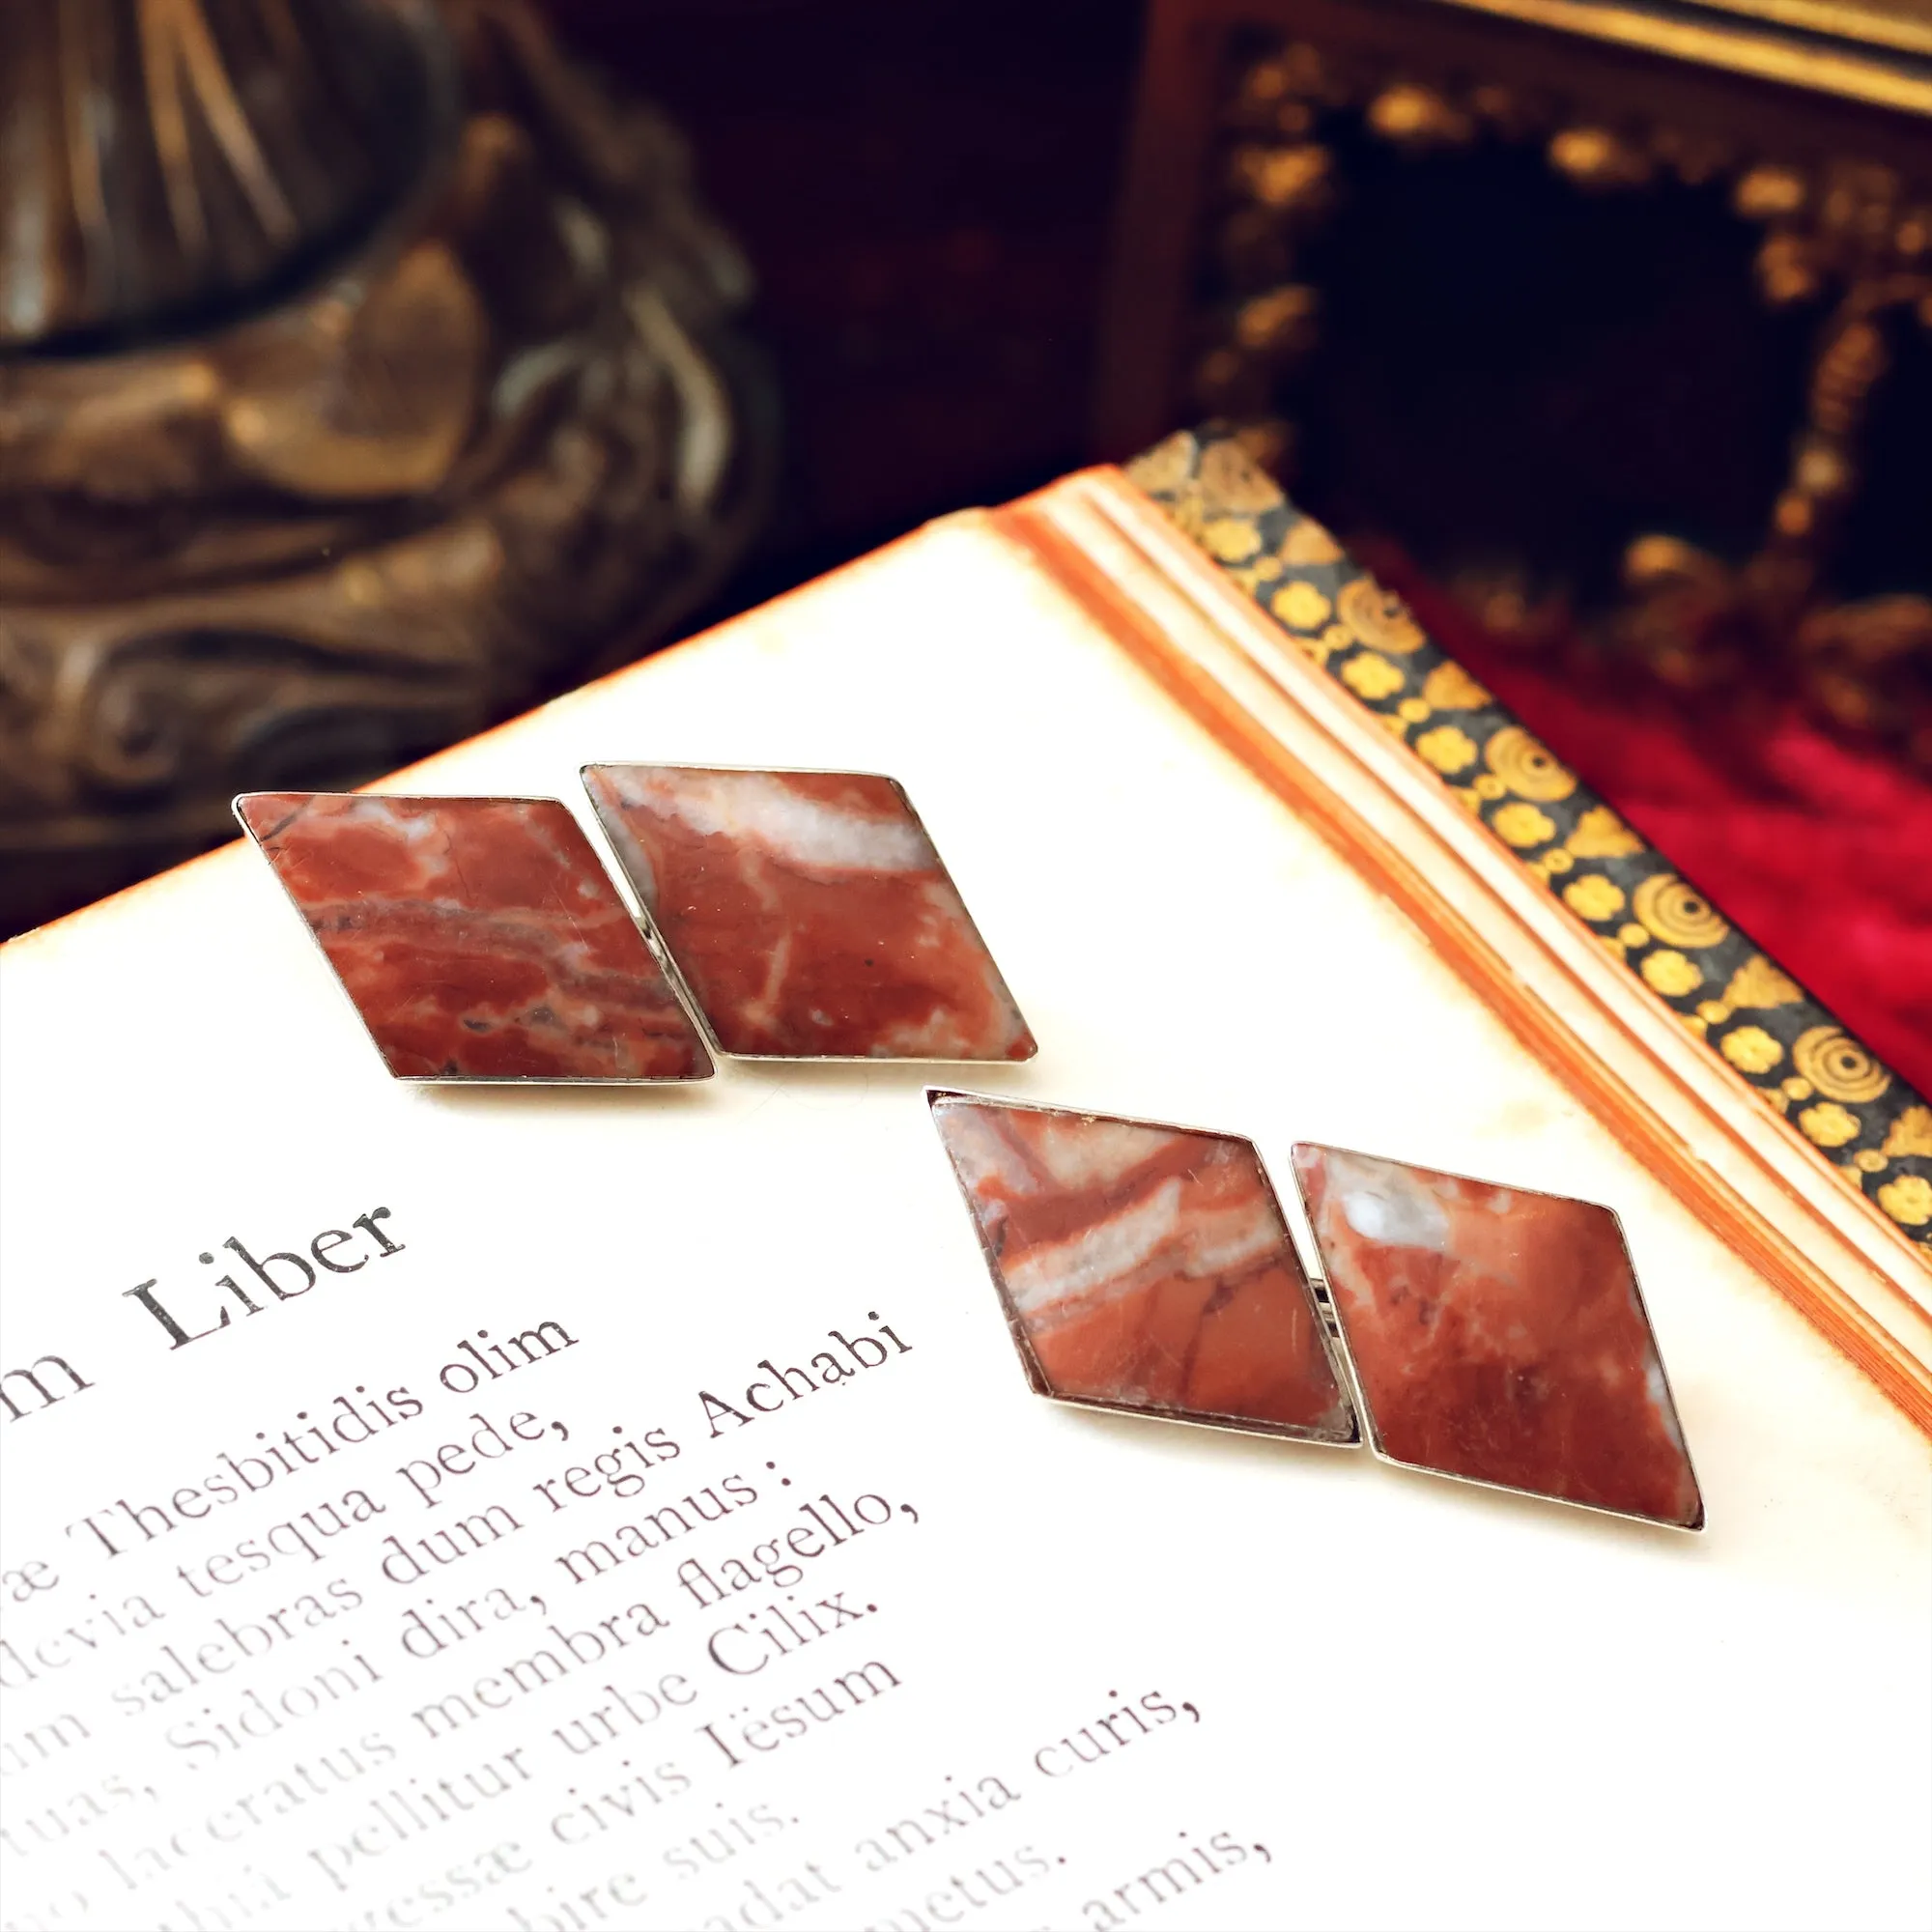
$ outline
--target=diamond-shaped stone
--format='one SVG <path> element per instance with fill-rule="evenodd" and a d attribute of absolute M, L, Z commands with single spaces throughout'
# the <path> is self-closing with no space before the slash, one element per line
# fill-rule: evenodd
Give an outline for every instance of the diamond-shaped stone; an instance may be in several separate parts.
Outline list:
<path fill-rule="evenodd" d="M 1036 1391 L 1064 1400 L 1338 1443 L 1357 1440 L 1352 1409 L 1329 1348 L 1322 1318 L 1253 1145 L 1244 1139 L 951 1093 L 933 1094 L 933 1118 L 971 1208 L 1015 1340 Z"/>
<path fill-rule="evenodd" d="M 1694 1529 L 1703 1526 L 1703 1504 L 1634 1269 L 1614 1213 L 1591 1203 L 1488 1183 L 1333 1148 L 1302 1145 L 1293 1150 L 1296 1173 L 1352 1368 L 1371 1446 L 1388 1460 L 1431 1471 Z"/>
<path fill-rule="evenodd" d="M 302 913 L 395 1076 L 412 1079 L 679 1080 L 710 1076 L 711 1059 L 659 963 L 577 822 L 559 800 L 412 797 L 259 792 L 236 800 L 236 810 Z"/>
<path fill-rule="evenodd" d="M 871 775 L 601 764 L 584 767 L 583 781 L 618 858 L 725 1054 L 753 1057 L 1022 1061 L 1036 1053 L 1036 1043 L 943 864 L 900 786 Z"/>

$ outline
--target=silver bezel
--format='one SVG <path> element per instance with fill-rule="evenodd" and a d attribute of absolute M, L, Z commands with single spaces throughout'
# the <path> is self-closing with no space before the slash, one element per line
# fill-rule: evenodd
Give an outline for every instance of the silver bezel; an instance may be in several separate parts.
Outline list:
<path fill-rule="evenodd" d="M 1220 1432 L 1305 1443 L 1323 1448 L 1354 1449 L 1363 1443 L 1361 1413 L 1323 1293 L 1317 1291 L 1258 1145 L 1249 1137 L 1228 1131 L 1015 1097 L 929 1086 L 923 1089 L 929 1119 L 942 1101 L 958 1100 L 1005 1109 L 1088 1120 L 1110 1120 L 1162 1131 L 1241 1143 L 1251 1151 L 1287 1250 L 1303 1279 L 1316 1319 L 1316 1328 L 1337 1388 L 1349 1409 L 1349 1435 L 1343 1438 L 1291 1426 L 1057 1393 L 1047 1382 L 1005 1282 L 999 1259 L 988 1240 L 970 1193 L 940 1138 L 949 1168 L 964 1201 L 998 1297 L 1005 1321 L 1033 1394 L 1065 1406 L 1135 1416 Z"/>
<path fill-rule="evenodd" d="M 1708 1511 L 1660 1343 L 1620 1215 L 1605 1204 L 1463 1173 L 1387 1154 L 1321 1143 L 1296 1141 L 1291 1145 L 1291 1166 L 1312 1243 L 1322 1271 L 1326 1304 L 1332 1311 L 1337 1340 L 1347 1366 L 1350 1391 L 1366 1445 L 1377 1459 L 1395 1467 L 1475 1488 L 1684 1534 L 1700 1535 L 1708 1523 Z M 1685 1523 L 1471 1476 L 1401 1458 L 1387 1451 L 1357 1370 L 1342 1303 L 1327 1281 L 1327 1260 L 1317 1232 L 1314 1212 L 1295 1154 L 1302 1148 L 1411 1167 L 1428 1174 L 1548 1200 L 1584 1205 L 1609 1214 L 1630 1268 L 1633 1291 L 1650 1340 L 1677 1435 L 1699 1501 L 1697 1521 Z"/>
<path fill-rule="evenodd" d="M 902 782 L 890 774 L 840 767 L 789 767 L 774 765 L 687 764 L 632 758 L 592 760 L 579 766 L 579 777 L 611 859 L 613 872 L 637 917 L 654 942 L 653 951 L 675 976 L 674 983 L 714 1057 L 740 1063 L 786 1065 L 852 1065 L 1017 1066 L 1027 1065 L 1038 1055 L 1038 1039 L 1017 1002 L 996 954 L 985 940 L 947 863 Z M 800 1055 L 737 1053 L 721 1046 L 708 1012 L 697 998 L 659 930 L 651 910 L 624 862 L 620 837 L 608 821 L 587 776 L 594 770 L 626 768 L 752 775 L 871 778 L 891 785 L 933 853 L 941 872 L 958 899 L 967 925 L 985 958 L 990 961 L 1034 1046 L 1024 1058 L 953 1058 L 924 1055 Z"/>
<path fill-rule="evenodd" d="M 716 1059 L 706 1030 L 688 1002 L 681 979 L 673 974 L 652 928 L 639 921 L 621 880 L 613 879 L 582 824 L 559 797 L 528 794 L 424 793 L 303 791 L 287 793 L 268 790 L 236 794 L 230 804 L 243 834 L 264 861 L 324 963 L 340 998 L 349 1006 L 388 1077 L 400 1084 L 416 1087 L 525 1089 L 561 1087 L 598 1089 L 643 1087 L 671 1090 L 687 1088 L 717 1076 Z M 584 837 L 587 848 L 666 979 L 670 995 L 692 1029 L 706 1062 L 704 1070 L 684 1075 L 536 1075 L 405 1074 L 393 1070 L 378 1037 L 329 958 L 302 905 L 286 884 L 266 846 L 242 814 L 242 801 L 255 797 L 287 795 L 310 799 L 378 799 L 418 804 L 474 803 L 556 805 Z"/>

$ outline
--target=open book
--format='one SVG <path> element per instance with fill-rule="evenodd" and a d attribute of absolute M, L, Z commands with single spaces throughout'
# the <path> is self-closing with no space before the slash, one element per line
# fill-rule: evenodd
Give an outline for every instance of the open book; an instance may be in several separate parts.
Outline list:
<path fill-rule="evenodd" d="M 1713 1056 L 1398 740 L 1139 490 L 1109 470 L 999 511 L 952 517 L 820 582 L 421 766 L 385 789 L 560 797 L 596 837 L 577 768 L 601 759 L 882 771 L 903 782 L 1040 1044 L 1033 1061 L 986 1068 L 724 1063 L 716 1079 L 669 1088 L 451 1088 L 391 1081 L 260 857 L 233 846 L 7 948 L 4 957 L 5 1647 L 0 1649 L 0 1924 L 23 1927 L 394 1927 L 1921 1926 L 1932 1910 L 1932 1573 L 1926 1446 L 1927 1276 L 1910 1239 Z M 928 1081 L 1251 1137 L 1310 1255 L 1288 1179 L 1291 1144 L 1316 1140 L 1608 1205 L 1622 1219 L 1709 1512 L 1701 1539 L 1415 1476 L 1339 1450 L 1060 1407 L 1031 1392 L 923 1094 Z"/>

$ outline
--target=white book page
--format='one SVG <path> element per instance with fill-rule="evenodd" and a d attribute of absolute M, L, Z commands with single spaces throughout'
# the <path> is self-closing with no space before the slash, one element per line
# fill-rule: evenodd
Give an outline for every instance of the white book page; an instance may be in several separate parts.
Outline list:
<path fill-rule="evenodd" d="M 1932 1492 L 1923 1439 L 1558 1088 L 1383 902 L 1159 694 L 1004 540 L 967 518 L 412 773 L 407 789 L 560 795 L 589 823 L 575 770 L 597 758 L 876 769 L 904 781 L 1042 1044 L 1025 1068 L 724 1066 L 691 1089 L 451 1089 L 393 1083 L 266 866 L 234 848 L 14 947 L 4 954 L 4 1352 L 51 1390 L 7 1379 L 0 1855 L 4 1927 L 1922 1927 L 1932 1916 Z M 1251 1135 L 1286 1193 L 1291 1142 L 1312 1138 L 1610 1204 L 1623 1217 L 1704 1491 L 1710 1528 L 1693 1538 L 1407 1474 L 1344 1452 L 1062 1408 L 1029 1394 L 921 1092 L 927 1080 Z M 197 1258 L 234 1240 L 295 1294 L 246 1315 Z"/>

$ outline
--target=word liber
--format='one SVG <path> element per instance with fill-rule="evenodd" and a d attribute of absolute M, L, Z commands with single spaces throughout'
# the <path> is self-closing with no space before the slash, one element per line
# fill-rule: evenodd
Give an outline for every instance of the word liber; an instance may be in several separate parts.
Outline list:
<path fill-rule="evenodd" d="M 139 1303 L 170 1336 L 170 1349 L 180 1349 L 230 1326 L 235 1303 L 248 1316 L 260 1314 L 269 1303 L 291 1301 L 313 1291 L 321 1277 L 357 1273 L 369 1264 L 405 1251 L 407 1244 L 394 1239 L 380 1224 L 390 1218 L 390 1208 L 379 1206 L 354 1218 L 349 1229 L 325 1229 L 303 1244 L 304 1252 L 277 1250 L 258 1258 L 236 1236 L 225 1238 L 217 1251 L 203 1251 L 198 1258 L 204 1266 L 226 1268 L 212 1284 L 227 1297 L 214 1303 L 214 1319 L 192 1330 L 158 1297 L 159 1276 L 122 1292 Z M 192 1290 L 194 1311 L 186 1320 L 204 1321 L 209 1305 L 205 1293 Z M 190 1306 L 170 1289 L 176 1307 Z"/>

